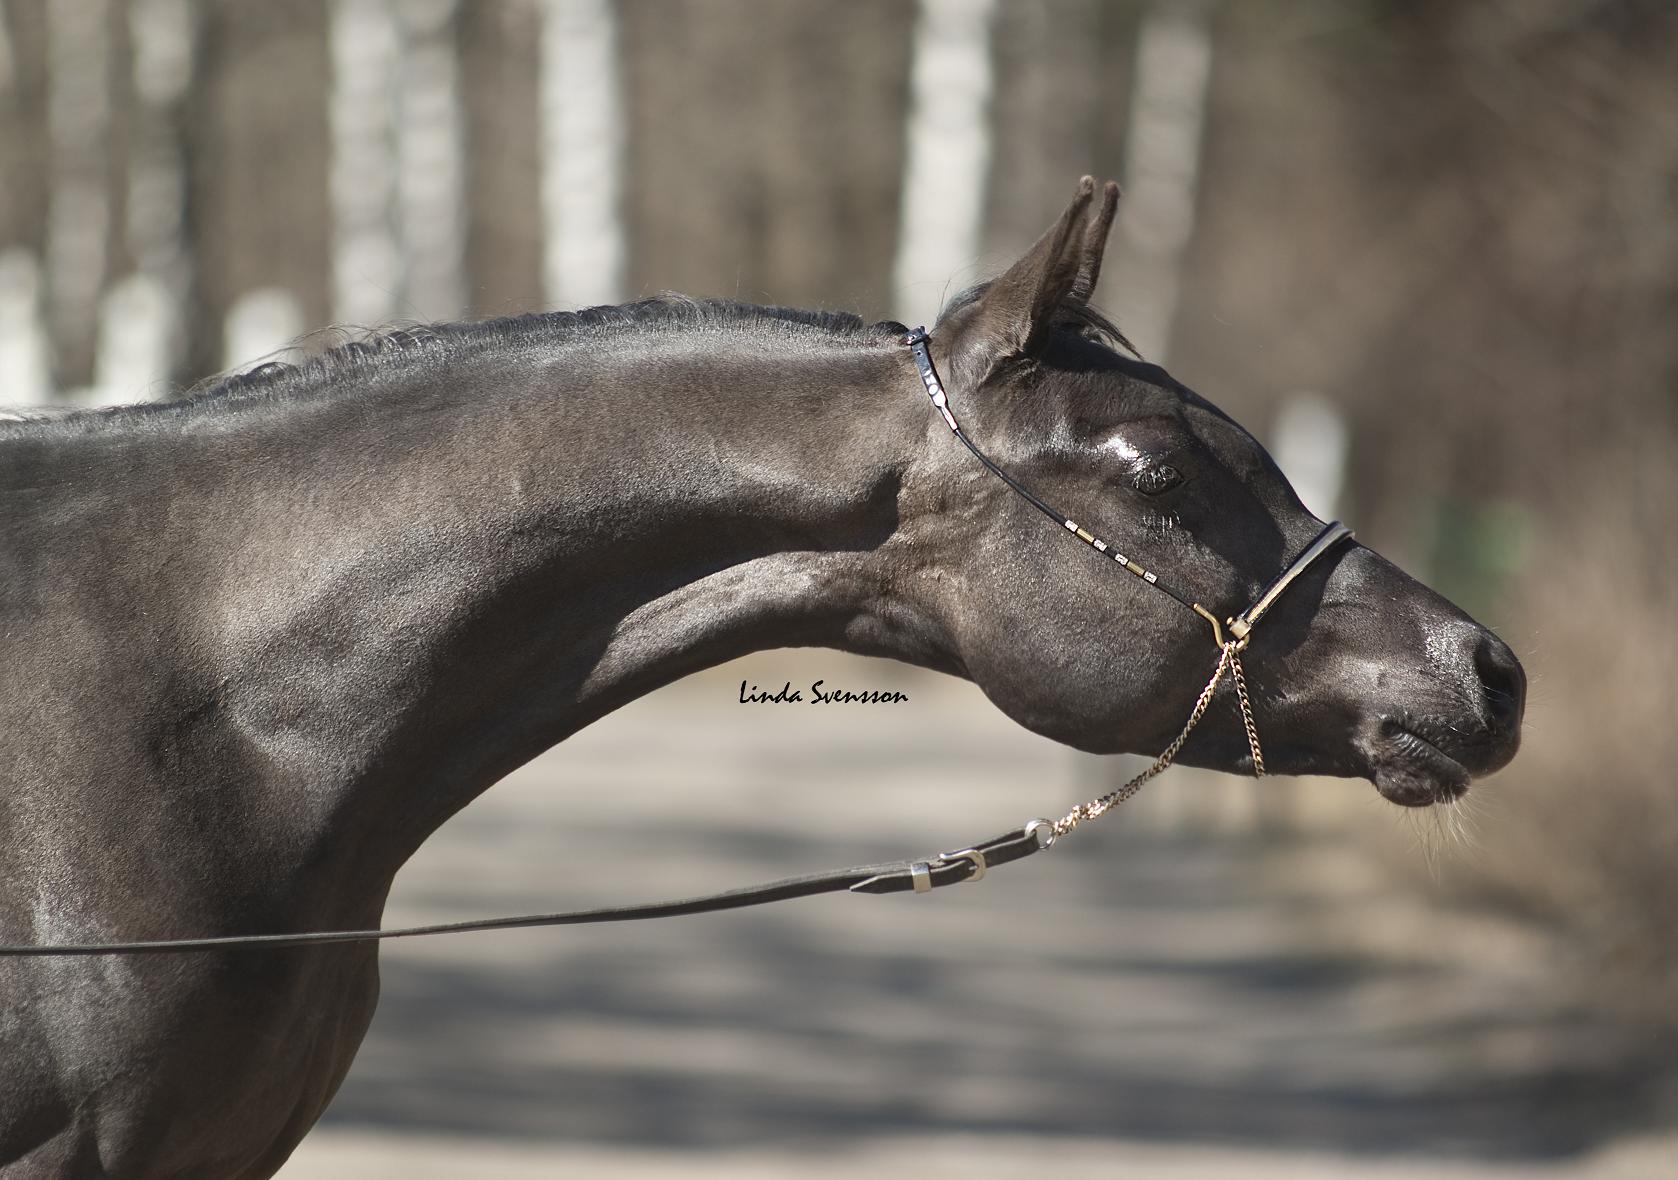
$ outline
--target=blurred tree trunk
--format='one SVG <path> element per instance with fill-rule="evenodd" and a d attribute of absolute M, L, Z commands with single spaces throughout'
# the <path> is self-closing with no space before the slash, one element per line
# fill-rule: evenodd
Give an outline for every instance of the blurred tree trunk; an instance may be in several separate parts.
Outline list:
<path fill-rule="evenodd" d="M 620 6 L 626 72 L 631 295 L 665 290 L 802 306 L 851 307 L 882 316 L 887 308 L 902 160 L 908 45 L 905 5 L 888 0 L 860 0 L 842 5 L 806 0 L 762 4 L 746 0 L 715 0 L 675 5 L 656 0 L 625 0 Z"/>
<path fill-rule="evenodd" d="M 529 0 L 510 0 L 504 3 L 463 5 L 460 17 L 463 91 L 466 105 L 468 166 L 468 263 L 470 306 L 476 316 L 510 314 L 542 308 L 542 231 L 539 194 L 540 170 L 537 100 L 540 23 L 536 5 Z"/>
<path fill-rule="evenodd" d="M 1634 418 L 1671 403 L 1658 374 L 1672 372 L 1669 324 L 1673 305 L 1678 147 L 1669 77 L 1678 13 L 1658 6 L 1621 3 L 1534 10 L 1475 5 L 1422 5 L 1355 19 L 1328 5 L 1234 5 L 1225 7 L 1224 53 L 1215 83 L 1203 230 L 1196 244 L 1194 313 L 1185 324 L 1184 377 L 1226 400 L 1237 417 L 1263 422 L 1274 399 L 1294 388 L 1322 389 L 1352 408 L 1358 432 L 1353 495 L 1377 537 L 1426 550 L 1416 495 L 1555 497 L 1553 467 L 1538 458 L 1589 440 L 1612 446 Z"/>
<path fill-rule="evenodd" d="M 1127 117 L 1134 45 L 1141 7 L 1133 0 L 1043 0 L 1039 3 L 1005 3 L 999 11 L 995 36 L 996 55 L 995 140 L 983 276 L 995 274 L 1034 241 L 1068 200 L 1079 177 L 1089 173 L 1101 179 L 1121 177 L 1123 154 L 1122 133 Z"/>
<path fill-rule="evenodd" d="M 4 23 L 7 55 L 0 83 L 0 249 L 22 245 L 39 255 L 45 243 L 48 174 L 44 164 L 48 157 L 46 42 L 47 37 L 45 0 L 6 0 L 0 11 Z"/>
<path fill-rule="evenodd" d="M 332 229 L 328 180 L 330 149 L 328 106 L 331 81 L 326 0 L 269 0 L 260 4 L 218 0 L 206 6 L 193 99 L 192 172 L 188 232 L 198 258 L 196 315 L 201 328 L 192 344 L 194 369 L 210 373 L 220 367 L 220 327 L 230 306 L 242 294 L 258 287 L 279 287 L 299 299 L 307 325 L 325 325 L 330 315 Z"/>

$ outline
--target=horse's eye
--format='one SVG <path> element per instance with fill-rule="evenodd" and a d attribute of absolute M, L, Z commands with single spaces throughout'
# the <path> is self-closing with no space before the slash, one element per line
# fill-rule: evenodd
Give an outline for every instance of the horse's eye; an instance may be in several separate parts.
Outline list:
<path fill-rule="evenodd" d="M 1158 495 L 1178 485 L 1182 480 L 1182 475 L 1177 469 L 1167 464 L 1156 464 L 1139 470 L 1132 480 L 1132 485 L 1137 491 L 1150 496 Z"/>

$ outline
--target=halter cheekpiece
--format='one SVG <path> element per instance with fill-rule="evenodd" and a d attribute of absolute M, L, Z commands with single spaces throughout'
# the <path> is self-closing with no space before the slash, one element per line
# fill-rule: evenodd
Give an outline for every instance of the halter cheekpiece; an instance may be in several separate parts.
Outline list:
<path fill-rule="evenodd" d="M 1306 549 L 1241 613 L 1221 619 L 1217 614 L 1044 501 L 985 454 L 963 430 L 950 405 L 949 398 L 931 356 L 931 337 L 924 327 L 916 327 L 902 341 L 910 350 L 931 403 L 957 439 L 989 470 L 1025 500 L 1080 541 L 1127 572 L 1193 611 L 1210 625 L 1221 659 L 1178 735 L 1149 767 L 1112 792 L 1077 806 L 1051 825 L 1050 842 L 1130 798 L 1148 781 L 1170 765 L 1204 715 L 1224 676 L 1229 673 L 1234 683 L 1256 777 L 1265 776 L 1264 761 L 1240 658 L 1256 625 L 1285 590 L 1310 566 L 1354 532 L 1338 521 L 1327 524 Z"/>

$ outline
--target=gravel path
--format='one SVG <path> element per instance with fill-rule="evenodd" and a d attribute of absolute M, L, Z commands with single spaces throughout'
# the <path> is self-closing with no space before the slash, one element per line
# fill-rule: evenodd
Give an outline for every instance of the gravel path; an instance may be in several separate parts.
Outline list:
<path fill-rule="evenodd" d="M 1435 910 L 1390 882 L 1333 834 L 1346 823 L 1392 822 L 1365 786 L 1344 783 L 1240 784 L 1176 770 L 1117 815 L 1048 854 L 998 871 L 979 885 L 918 897 L 811 899 L 751 912 L 618 927 L 473 935 L 387 947 L 381 1009 L 348 1083 L 282 1177 L 771 1176 L 1011 1176 L 1049 1164 L 1061 1175 L 1361 1177 L 1365 1178 L 1678 1177 L 1678 1140 L 1654 1114 L 1674 1105 L 1650 1071 L 1636 1071 L 1626 1033 L 1545 997 L 1546 945 L 1512 926 Z M 968 687 L 822 653 L 782 653 L 691 680 L 615 714 L 501 784 L 443 830 L 401 875 L 386 920 L 398 924 L 678 895 L 967 843 L 1066 805 L 1113 771 L 1015 729 Z M 772 689 L 784 678 L 909 691 L 909 704 L 877 706 L 740 705 L 740 676 Z M 1218 830 L 1179 817 L 1222 799 L 1276 811 L 1308 799 L 1311 823 Z"/>

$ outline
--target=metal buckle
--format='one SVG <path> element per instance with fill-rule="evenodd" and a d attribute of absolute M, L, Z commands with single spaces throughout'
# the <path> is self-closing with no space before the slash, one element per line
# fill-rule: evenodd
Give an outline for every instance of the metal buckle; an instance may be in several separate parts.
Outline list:
<path fill-rule="evenodd" d="M 987 869 L 987 864 L 984 854 L 975 848 L 969 848 L 958 851 L 942 853 L 940 858 L 944 861 L 953 861 L 961 859 L 968 859 L 974 866 L 974 871 L 969 877 L 965 879 L 965 883 L 977 882 L 985 876 Z"/>

